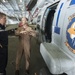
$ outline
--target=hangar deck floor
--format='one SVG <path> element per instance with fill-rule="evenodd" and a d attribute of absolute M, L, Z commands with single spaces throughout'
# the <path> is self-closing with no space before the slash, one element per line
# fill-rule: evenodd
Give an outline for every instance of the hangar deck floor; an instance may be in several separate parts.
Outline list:
<path fill-rule="evenodd" d="M 30 75 L 35 75 L 36 72 L 37 74 L 38 75 L 39 75 L 41 69 L 45 68 L 46 66 L 43 59 L 42 58 L 42 57 L 39 51 L 40 49 L 39 48 L 39 44 L 33 37 L 31 40 L 31 52 L 30 65 Z M 18 37 L 14 36 L 9 36 L 9 40 L 8 51 L 8 64 L 6 69 L 7 71 L 7 75 L 15 75 L 15 64 L 16 54 L 17 49 L 18 51 L 19 45 L 18 47 L 19 42 Z M 20 68 L 20 75 L 25 75 L 25 70 L 24 66 L 26 65 L 24 65 L 25 59 L 24 61 L 24 56 L 23 56 L 21 61 Z"/>
<path fill-rule="evenodd" d="M 48 69 L 47 69 L 46 65 L 40 53 L 40 49 L 39 49 L 40 48 L 40 44 L 37 42 L 37 40 L 35 40 L 35 38 L 33 38 L 31 39 L 30 75 L 53 75 L 48 71 Z M 19 48 L 19 45 L 18 44 L 19 44 L 19 40 L 18 40 L 18 37 L 15 36 L 9 36 L 9 45 L 8 45 L 8 64 L 6 70 L 7 70 L 7 75 L 15 75 L 15 59 L 16 59 L 16 52 L 18 49 Z M 25 65 L 24 65 L 25 60 L 24 60 L 24 56 L 23 56 L 20 64 L 20 75 L 25 75 Z M 42 72 L 42 73 L 41 72 Z M 40 73 L 41 73 L 41 74 Z"/>

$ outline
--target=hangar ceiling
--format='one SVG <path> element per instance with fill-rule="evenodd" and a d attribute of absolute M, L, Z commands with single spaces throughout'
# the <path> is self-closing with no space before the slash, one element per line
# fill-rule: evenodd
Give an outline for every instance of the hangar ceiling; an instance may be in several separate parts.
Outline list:
<path fill-rule="evenodd" d="M 41 5 L 45 2 L 46 1 L 46 2 L 49 1 L 47 2 L 51 1 L 50 2 L 54 0 L 51 0 L 0 0 L 0 12 L 3 12 L 9 16 L 16 17 L 21 17 L 26 15 L 26 13 L 27 15 L 29 10 L 30 12 L 32 10 L 33 11 L 32 9 L 35 5 L 36 4 L 38 5 L 36 6 Z M 42 4 L 40 4 L 40 1 L 41 1 Z M 27 11 L 27 10 L 28 10 L 28 11 Z"/>
<path fill-rule="evenodd" d="M 18 16 L 18 17 L 21 17 L 23 14 L 26 14 L 28 12 L 26 11 L 26 6 L 28 6 L 28 9 L 32 9 L 30 8 L 31 6 L 30 5 L 33 2 L 32 7 L 34 6 L 34 3 L 36 0 L 35 1 L 34 0 L 0 0 L 0 12 L 3 12 L 9 16 Z M 34 1 L 34 2 L 33 2 Z"/>

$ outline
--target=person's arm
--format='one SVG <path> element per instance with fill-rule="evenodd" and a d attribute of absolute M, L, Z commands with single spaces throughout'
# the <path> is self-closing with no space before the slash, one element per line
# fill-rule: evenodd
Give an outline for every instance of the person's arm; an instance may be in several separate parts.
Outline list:
<path fill-rule="evenodd" d="M 31 28 L 30 29 L 29 34 L 34 37 L 36 37 L 36 33 L 37 35 L 36 31 Z"/>
<path fill-rule="evenodd" d="M 20 33 L 22 29 L 21 27 L 18 27 L 16 31 L 15 29 L 15 35 L 21 36 L 20 35 L 22 34 Z"/>
<path fill-rule="evenodd" d="M 29 34 L 29 31 L 30 33 L 29 27 L 25 28 L 23 26 L 23 30 L 20 31 L 21 34 Z"/>
<path fill-rule="evenodd" d="M 8 31 L 2 30 L 4 31 L 0 31 L 0 48 L 3 48 L 4 46 L 8 46 Z"/>
<path fill-rule="evenodd" d="M 19 32 L 22 34 L 24 34 L 28 31 L 23 31 L 25 30 Z"/>

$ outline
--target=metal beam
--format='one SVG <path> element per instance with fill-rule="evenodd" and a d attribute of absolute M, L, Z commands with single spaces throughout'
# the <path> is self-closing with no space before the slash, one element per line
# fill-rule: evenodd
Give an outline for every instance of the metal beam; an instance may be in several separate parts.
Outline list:
<path fill-rule="evenodd" d="M 35 5 L 37 2 L 37 0 L 30 0 L 30 1 L 27 6 L 27 10 L 32 10 L 32 9 Z"/>

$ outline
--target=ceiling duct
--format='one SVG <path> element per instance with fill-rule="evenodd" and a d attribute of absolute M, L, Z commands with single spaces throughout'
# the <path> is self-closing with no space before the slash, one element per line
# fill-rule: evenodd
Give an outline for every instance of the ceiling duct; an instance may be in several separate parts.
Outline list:
<path fill-rule="evenodd" d="M 32 0 L 28 3 L 27 7 L 27 11 L 32 10 L 32 9 L 35 5 L 37 2 L 37 0 Z"/>

